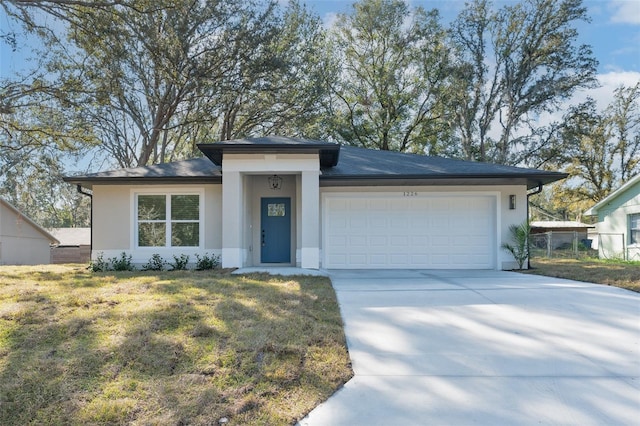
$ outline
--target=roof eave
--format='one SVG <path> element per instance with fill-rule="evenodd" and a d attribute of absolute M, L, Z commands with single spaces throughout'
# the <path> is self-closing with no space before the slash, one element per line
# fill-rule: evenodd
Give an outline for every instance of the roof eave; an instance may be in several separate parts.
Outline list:
<path fill-rule="evenodd" d="M 468 185 L 472 186 L 489 185 L 527 185 L 527 189 L 531 189 L 554 182 L 558 180 L 566 178 L 567 174 L 554 172 L 553 174 L 532 176 L 496 175 L 444 175 L 440 176 L 418 175 L 321 175 L 320 178 L 320 185 L 325 187 L 332 186 L 348 186 L 352 185 L 373 186 L 387 185 L 391 186 L 414 185 L 444 185 L 448 186 L 459 185 Z"/>
<path fill-rule="evenodd" d="M 92 189 L 92 185 L 133 185 L 137 184 L 152 185 L 171 185 L 188 183 L 189 184 L 220 184 L 223 178 L 220 176 L 210 176 L 168 177 L 131 177 L 127 176 L 107 177 L 100 176 L 100 177 L 83 176 L 73 177 L 63 177 L 63 181 L 72 184 L 80 185 L 85 188 Z"/>
<path fill-rule="evenodd" d="M 598 213 L 598 211 L 601 207 L 610 202 L 618 196 L 636 183 L 640 181 L 640 173 L 632 178 L 620 187 L 611 193 L 603 199 L 583 213 L 587 216 L 596 216 Z"/>
<path fill-rule="evenodd" d="M 320 156 L 321 167 L 333 167 L 338 164 L 340 145 L 336 144 L 312 144 L 296 145 L 280 143 L 266 144 L 237 144 L 215 143 L 205 143 L 201 144 L 196 144 L 199 150 L 216 165 L 221 166 L 224 154 L 317 154 Z"/>

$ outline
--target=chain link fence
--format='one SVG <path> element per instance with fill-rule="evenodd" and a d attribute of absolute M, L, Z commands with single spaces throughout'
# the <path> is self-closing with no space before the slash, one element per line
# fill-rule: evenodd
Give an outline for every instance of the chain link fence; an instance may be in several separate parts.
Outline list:
<path fill-rule="evenodd" d="M 635 251 L 631 252 L 625 245 L 625 235 L 621 233 L 607 233 L 589 234 L 587 238 L 584 233 L 572 231 L 550 231 L 548 232 L 530 234 L 530 253 L 532 258 L 538 257 L 557 258 L 587 258 L 587 257 L 605 259 L 640 260 L 640 258 Z"/>
<path fill-rule="evenodd" d="M 598 257 L 598 250 L 592 246 L 593 240 L 586 238 L 584 233 L 569 231 L 549 231 L 549 232 L 530 234 L 530 249 L 531 257 L 564 258 Z"/>

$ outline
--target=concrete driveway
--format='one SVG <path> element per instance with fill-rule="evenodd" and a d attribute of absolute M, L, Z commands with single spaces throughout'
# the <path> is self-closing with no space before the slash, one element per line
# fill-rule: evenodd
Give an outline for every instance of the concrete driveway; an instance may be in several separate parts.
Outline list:
<path fill-rule="evenodd" d="M 498 271 L 372 271 L 330 271 L 341 309 L 355 377 L 299 423 L 304 426 L 329 425 L 540 425 L 640 425 L 640 294 L 615 288 L 565 280 Z"/>

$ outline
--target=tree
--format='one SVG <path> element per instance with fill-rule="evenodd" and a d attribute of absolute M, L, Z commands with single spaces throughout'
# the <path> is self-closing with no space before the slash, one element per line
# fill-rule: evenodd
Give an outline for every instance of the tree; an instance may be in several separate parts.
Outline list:
<path fill-rule="evenodd" d="M 577 32 L 573 23 L 588 19 L 580 0 L 527 0 L 512 6 L 505 6 L 494 12 L 489 1 L 478 0 L 468 4 L 451 26 L 450 37 L 457 60 L 453 86 L 456 90 L 451 107 L 451 117 L 463 157 L 468 160 L 489 161 L 507 164 L 520 164 L 532 158 L 546 139 L 533 124 L 540 114 L 557 111 L 561 101 L 568 99 L 579 89 L 591 87 L 595 84 L 595 72 L 596 62 L 588 45 L 576 46 Z"/>
<path fill-rule="evenodd" d="M 64 101 L 83 110 L 85 123 L 91 126 L 103 149 L 120 167 L 132 167 L 173 160 L 180 157 L 197 155 L 196 144 L 260 133 L 297 134 L 316 119 L 319 99 L 324 95 L 322 56 L 317 52 L 322 39 L 320 22 L 294 1 L 283 13 L 275 1 L 209 0 L 199 2 L 131 0 L 113 2 L 56 1 L 31 3 L 31 7 L 37 7 L 67 24 L 67 35 L 75 49 L 59 44 L 55 62 L 48 63 L 63 88 Z M 17 2 L 23 10 L 29 10 L 28 2 Z"/>
<path fill-rule="evenodd" d="M 625 182 L 640 172 L 640 81 L 631 87 L 626 87 L 622 86 L 616 89 L 613 102 L 606 109 L 605 114 L 610 131 L 615 144 L 616 162 L 618 166 L 613 168 L 617 173 L 620 182 Z"/>
<path fill-rule="evenodd" d="M 258 45 L 253 37 L 238 40 L 241 45 L 235 50 L 238 55 L 233 71 L 226 74 L 222 80 L 220 103 L 219 140 L 226 140 L 255 134 L 262 135 L 278 134 L 277 135 L 306 137 L 319 135 L 316 125 L 322 114 L 321 102 L 326 98 L 327 92 L 325 81 L 333 79 L 332 69 L 324 54 L 324 33 L 319 19 L 311 14 L 297 2 L 292 1 L 282 15 L 276 14 L 269 23 L 270 29 Z"/>
<path fill-rule="evenodd" d="M 151 2 L 141 0 L 131 2 L 134 8 L 114 7 L 107 10 L 88 8 L 72 22 L 70 29 L 71 39 L 82 51 L 82 63 L 77 62 L 70 68 L 68 59 L 59 67 L 64 71 L 67 82 L 76 79 L 80 84 L 76 93 L 80 94 L 78 101 L 92 107 L 86 111 L 103 145 L 122 168 L 169 161 L 194 134 L 203 136 L 202 143 L 215 138 L 211 133 L 217 117 L 211 103 L 219 99 L 219 93 L 211 93 L 211 89 L 219 86 L 227 74 L 232 73 L 238 64 L 233 60 L 241 53 L 237 50 L 246 46 L 245 40 L 256 40 L 256 46 L 269 30 L 268 20 L 273 12 L 273 4 L 259 10 L 252 2 L 230 1 L 177 2 L 170 0 Z M 85 87 L 90 88 L 86 96 L 82 93 Z"/>
<path fill-rule="evenodd" d="M 365 147 L 386 150 L 421 152 L 432 147 L 436 150 L 442 98 L 445 92 L 448 58 L 444 39 L 445 33 L 439 22 L 437 10 L 427 12 L 420 7 L 410 10 L 405 2 L 400 0 L 363 0 L 353 5 L 352 15 L 341 14 L 331 36 L 330 49 L 338 56 L 336 62 L 341 65 L 337 79 L 331 86 L 333 98 L 329 106 L 329 113 L 332 118 L 333 135 L 340 141 Z"/>
<path fill-rule="evenodd" d="M 593 98 L 581 105 L 571 108 L 566 117 L 566 123 L 558 133 L 559 144 L 564 148 L 551 166 L 569 173 L 569 179 L 565 182 L 554 185 L 550 209 L 554 210 L 564 217 L 580 217 L 581 213 L 604 198 L 612 191 L 640 172 L 640 82 L 631 87 L 620 87 L 615 91 L 613 100 L 603 111 L 598 111 L 596 103 Z"/>
<path fill-rule="evenodd" d="M 85 128 L 72 126 L 75 109 L 61 109 L 55 94 L 55 89 L 38 79 L 34 79 L 30 84 L 20 82 L 3 82 L 4 86 L 0 90 L 5 107 L 0 111 L 0 195 L 38 223 L 46 227 L 77 226 L 87 226 L 89 218 L 88 199 L 76 193 L 75 189 L 62 182 L 61 178 L 65 173 L 64 165 L 65 159 L 79 156 L 93 145 L 94 141 Z"/>

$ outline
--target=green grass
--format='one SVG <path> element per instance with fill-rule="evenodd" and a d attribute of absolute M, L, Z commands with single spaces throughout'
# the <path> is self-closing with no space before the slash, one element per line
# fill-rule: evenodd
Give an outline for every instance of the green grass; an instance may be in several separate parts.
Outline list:
<path fill-rule="evenodd" d="M 563 278 L 575 280 L 619 287 L 638 292 L 640 292 L 640 262 L 623 261 L 617 260 L 583 259 L 533 258 L 531 262 L 532 269 L 521 272 Z"/>
<path fill-rule="evenodd" d="M 219 418 L 228 417 L 230 424 L 284 425 L 294 423 L 329 396 L 352 376 L 339 310 L 329 279 L 321 277 L 272 277 L 265 275 L 235 276 L 213 273 L 209 271 L 92 273 L 79 266 L 50 266 L 38 267 L 0 267 L 0 425 L 55 424 L 64 425 L 105 424 L 218 424 Z"/>

